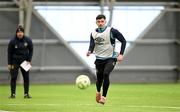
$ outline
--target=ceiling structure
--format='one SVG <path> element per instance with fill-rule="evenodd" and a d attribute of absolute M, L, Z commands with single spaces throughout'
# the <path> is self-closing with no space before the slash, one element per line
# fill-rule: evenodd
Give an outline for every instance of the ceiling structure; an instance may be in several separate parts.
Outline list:
<path fill-rule="evenodd" d="M 44 6 L 42 5 L 57 6 L 101 6 L 102 4 L 104 5 L 108 5 L 108 3 L 114 2 L 114 6 L 119 6 L 121 5 L 126 6 L 124 5 L 132 6 L 130 5 L 135 6 L 142 6 L 140 5 L 145 6 L 174 6 L 174 5 L 179 7 L 180 6 L 179 3 L 180 5 L 180 0 L 30 0 L 28 1 L 33 1 L 33 5 L 39 5 Z M 4 5 L 8 6 L 6 5 L 12 5 L 10 6 L 14 5 L 14 2 L 11 1 L 21 1 L 19 0 L 1 0 L 0 2 L 1 2 L 0 6 Z"/>
<path fill-rule="evenodd" d="M 179 2 L 179 0 L 115 0 L 118 2 Z M 33 1 L 37 2 L 35 1 L 40 2 L 38 1 L 47 2 L 53 2 L 51 1 L 58 2 L 98 2 L 101 0 L 33 0 Z M 11 0 L 0 0 L 3 1 L 13 1 Z"/>

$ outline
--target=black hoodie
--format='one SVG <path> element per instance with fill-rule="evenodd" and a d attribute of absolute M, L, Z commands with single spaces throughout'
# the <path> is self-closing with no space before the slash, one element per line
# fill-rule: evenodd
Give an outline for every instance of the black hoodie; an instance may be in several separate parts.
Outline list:
<path fill-rule="evenodd" d="M 25 36 L 21 39 L 20 39 L 15 36 L 15 37 L 11 39 L 8 45 L 8 64 L 10 65 L 14 64 L 18 64 L 18 65 L 22 63 L 25 60 L 31 62 L 32 57 L 33 53 L 33 45 L 32 40 L 28 37 Z"/>

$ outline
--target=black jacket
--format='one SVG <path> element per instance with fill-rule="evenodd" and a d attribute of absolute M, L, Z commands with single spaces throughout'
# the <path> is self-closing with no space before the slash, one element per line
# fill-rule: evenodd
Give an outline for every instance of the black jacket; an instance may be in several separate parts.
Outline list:
<path fill-rule="evenodd" d="M 24 36 L 22 39 L 18 39 L 16 36 L 10 40 L 8 47 L 8 64 L 20 64 L 25 60 L 31 62 L 32 57 L 33 53 L 33 45 L 32 40 L 28 37 Z"/>

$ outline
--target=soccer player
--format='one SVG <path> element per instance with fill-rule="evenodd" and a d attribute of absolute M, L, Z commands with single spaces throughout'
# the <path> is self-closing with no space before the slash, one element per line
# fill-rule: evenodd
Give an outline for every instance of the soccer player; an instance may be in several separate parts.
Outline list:
<path fill-rule="evenodd" d="M 33 53 L 33 45 L 32 40 L 28 37 L 24 35 L 24 28 L 22 26 L 18 26 L 17 30 L 16 28 L 16 33 L 15 37 L 11 39 L 8 45 L 8 68 L 10 72 L 11 77 L 10 82 L 11 90 L 11 94 L 9 98 L 13 98 L 12 99 L 16 97 L 16 82 L 18 74 L 19 69 L 20 67 L 20 71 L 21 70 L 24 81 L 24 98 L 31 98 L 31 96 L 29 94 L 29 71 L 26 71 L 21 67 L 20 66 L 21 63 L 26 60 L 29 63 L 31 63 L 31 61 Z"/>
<path fill-rule="evenodd" d="M 88 56 L 95 51 L 96 60 L 95 61 L 96 73 L 97 77 L 96 86 L 97 91 L 96 94 L 96 99 L 97 103 L 104 104 L 105 104 L 106 100 L 106 97 L 108 90 L 110 82 L 109 80 L 109 76 L 112 71 L 113 70 L 116 63 L 116 61 L 121 62 L 123 59 L 123 54 L 125 50 L 126 45 L 126 41 L 124 37 L 118 30 L 111 27 L 108 27 L 106 24 L 106 19 L 105 15 L 98 15 L 96 18 L 96 23 L 98 27 L 91 33 L 90 40 L 90 44 L 89 49 L 86 55 Z M 121 48 L 119 53 L 117 52 L 115 52 L 115 45 L 116 39 L 120 41 L 121 43 Z M 103 85 L 102 92 L 102 96 L 101 93 L 101 88 Z"/>

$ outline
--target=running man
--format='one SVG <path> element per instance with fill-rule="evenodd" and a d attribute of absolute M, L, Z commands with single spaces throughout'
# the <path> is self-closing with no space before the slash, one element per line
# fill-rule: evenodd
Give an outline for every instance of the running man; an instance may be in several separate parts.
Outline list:
<path fill-rule="evenodd" d="M 96 99 L 97 103 L 104 104 L 105 104 L 108 90 L 110 83 L 109 78 L 110 74 L 114 68 L 116 61 L 120 62 L 123 60 L 123 56 L 125 49 L 126 45 L 126 41 L 124 37 L 118 30 L 111 27 L 108 27 L 106 24 L 106 19 L 105 15 L 98 15 L 96 18 L 96 23 L 98 27 L 91 33 L 90 40 L 90 44 L 89 49 L 86 55 L 89 56 L 90 56 L 91 53 L 95 52 L 96 59 L 95 61 L 96 73 L 97 77 L 96 86 L 97 91 L 96 94 Z M 121 43 L 121 48 L 119 53 L 117 52 L 115 52 L 115 45 L 116 39 L 120 41 Z M 102 88 L 102 96 L 101 93 L 101 86 Z"/>

